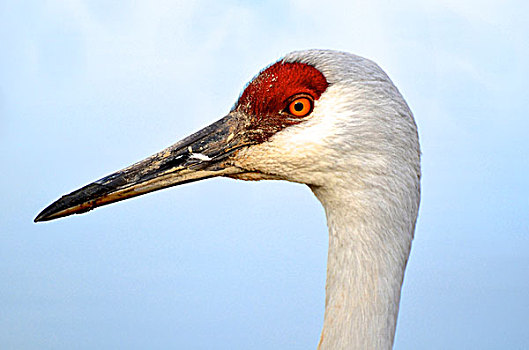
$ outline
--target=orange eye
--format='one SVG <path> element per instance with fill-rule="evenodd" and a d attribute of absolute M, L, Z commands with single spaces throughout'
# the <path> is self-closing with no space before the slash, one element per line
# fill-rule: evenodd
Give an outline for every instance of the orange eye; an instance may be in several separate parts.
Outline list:
<path fill-rule="evenodd" d="M 288 111 L 293 115 L 297 117 L 304 117 L 309 114 L 312 110 L 313 104 L 312 100 L 307 97 L 299 97 L 294 100 L 289 104 Z"/>

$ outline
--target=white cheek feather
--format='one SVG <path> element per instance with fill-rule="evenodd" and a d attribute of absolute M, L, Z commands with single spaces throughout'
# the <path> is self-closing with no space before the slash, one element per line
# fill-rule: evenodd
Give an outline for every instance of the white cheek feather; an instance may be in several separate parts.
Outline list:
<path fill-rule="evenodd" d="M 353 159 L 356 155 L 351 150 L 356 147 L 359 141 L 355 139 L 353 127 L 356 121 L 352 120 L 352 101 L 343 94 L 342 85 L 336 84 L 329 87 L 319 100 L 315 101 L 314 111 L 302 123 L 285 128 L 276 134 L 267 142 L 251 147 L 242 153 L 245 163 L 244 167 L 249 167 L 267 173 L 279 175 L 290 181 L 301 182 L 309 184 L 321 184 L 334 179 L 333 172 L 341 168 L 351 169 Z M 358 118 L 358 123 L 363 124 L 362 119 Z M 354 163 L 363 163 L 360 160 Z"/>

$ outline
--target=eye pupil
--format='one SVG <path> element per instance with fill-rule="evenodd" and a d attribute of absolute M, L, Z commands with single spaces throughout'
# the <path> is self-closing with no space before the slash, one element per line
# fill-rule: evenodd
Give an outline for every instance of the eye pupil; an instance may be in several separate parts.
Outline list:
<path fill-rule="evenodd" d="M 301 112 L 304 108 L 304 104 L 301 102 L 296 102 L 294 106 L 294 108 L 297 112 Z"/>

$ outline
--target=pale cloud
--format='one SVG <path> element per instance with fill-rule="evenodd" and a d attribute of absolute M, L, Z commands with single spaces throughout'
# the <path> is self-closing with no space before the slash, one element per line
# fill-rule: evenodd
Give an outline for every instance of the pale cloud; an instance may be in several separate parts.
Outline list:
<path fill-rule="evenodd" d="M 430 6 L 424 6 L 425 9 L 430 10 L 430 12 L 447 11 L 460 17 L 465 19 L 466 21 L 477 24 L 500 25 L 504 25 L 519 5 L 519 3 L 514 6 L 512 1 L 486 1 L 472 0 L 468 1 L 448 0 L 441 0 L 439 1 L 431 1 L 427 3 Z M 422 2 L 416 1 L 414 5 L 418 5 Z"/>
<path fill-rule="evenodd" d="M 110 79 L 118 77 L 125 77 L 131 74 L 138 76 L 144 75 L 155 76 L 167 73 L 170 66 L 178 66 L 183 59 L 188 62 L 196 62 L 196 57 L 185 48 L 193 12 L 199 2 L 175 2 L 160 0 L 145 2 L 135 2 L 124 13 L 121 18 L 116 18 L 112 22 L 100 16 L 89 7 L 87 2 L 79 0 L 60 0 L 47 3 L 54 18 L 67 18 L 71 26 L 80 31 L 85 55 L 85 73 L 89 78 L 97 77 L 105 79 Z M 182 48 L 177 52 L 164 50 L 165 45 L 169 46 L 177 44 Z M 114 60 L 119 60 L 120 64 L 116 65 Z M 116 25 L 116 20 L 121 25 Z"/>

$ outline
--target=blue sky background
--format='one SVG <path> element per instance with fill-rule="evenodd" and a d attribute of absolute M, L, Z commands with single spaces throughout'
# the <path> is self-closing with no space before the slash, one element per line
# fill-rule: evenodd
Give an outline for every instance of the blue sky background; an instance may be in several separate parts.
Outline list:
<path fill-rule="evenodd" d="M 305 186 L 280 182 L 251 183 L 225 179 L 215 179 L 166 190 L 96 210 L 91 213 L 37 225 L 31 221 L 41 209 L 60 196 L 157 151 L 226 114 L 245 83 L 262 68 L 293 49 L 330 48 L 348 51 L 373 59 L 387 71 L 410 104 L 419 126 L 423 155 L 423 196 L 414 244 L 405 279 L 395 349 L 523 349 L 529 344 L 529 171 L 528 64 L 528 1 L 338 1 L 326 4 L 320 0 L 263 1 L 101 1 L 0 1 L 0 167 L 0 348 L 5 349 L 215 349 L 315 349 L 323 320 L 327 238 L 323 209 Z"/>

